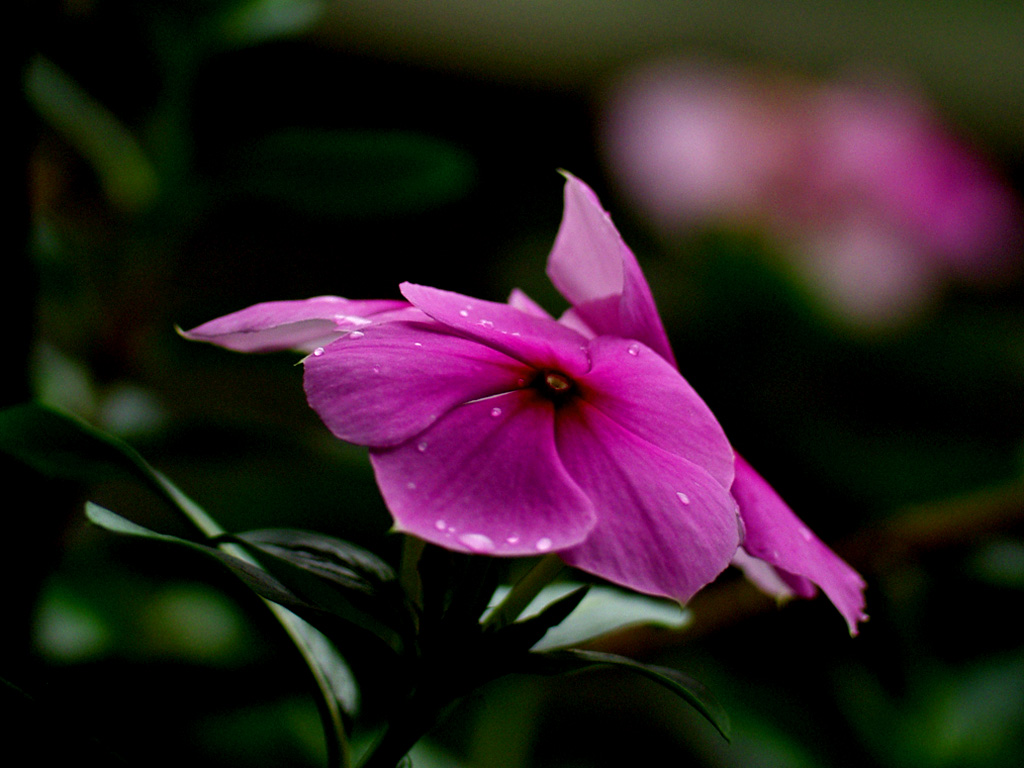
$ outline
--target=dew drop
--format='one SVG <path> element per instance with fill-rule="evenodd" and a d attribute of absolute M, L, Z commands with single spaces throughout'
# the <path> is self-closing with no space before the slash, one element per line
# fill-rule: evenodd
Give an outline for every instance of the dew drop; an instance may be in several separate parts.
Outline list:
<path fill-rule="evenodd" d="M 355 339 L 362 338 L 365 334 L 361 331 L 351 331 L 348 335 L 350 338 Z"/>
<path fill-rule="evenodd" d="M 537 550 L 542 552 L 550 550 L 553 544 L 550 538 L 545 537 L 540 539 L 536 542 L 535 547 Z"/>
<path fill-rule="evenodd" d="M 499 417 L 502 413 L 502 409 L 499 407 L 495 407 L 491 409 L 490 413 L 492 417 Z"/>
<path fill-rule="evenodd" d="M 459 315 L 462 317 L 468 317 L 469 313 L 468 310 L 459 310 Z"/>
<path fill-rule="evenodd" d="M 494 323 L 489 320 L 483 319 L 478 322 L 478 326 L 479 325 L 485 328 L 494 328 Z"/>
<path fill-rule="evenodd" d="M 812 534 L 810 530 L 805 527 L 801 527 L 800 532 L 803 538 L 808 542 L 812 540 Z"/>
<path fill-rule="evenodd" d="M 681 502 L 685 505 L 690 504 L 691 500 L 688 495 L 682 492 L 677 492 L 677 496 Z"/>
<path fill-rule="evenodd" d="M 325 351 L 323 347 L 318 347 L 313 351 L 313 355 L 318 357 L 323 355 Z"/>
<path fill-rule="evenodd" d="M 414 346 L 419 347 L 423 347 L 423 344 L 420 342 L 414 342 Z"/>
<path fill-rule="evenodd" d="M 415 490 L 417 486 L 415 482 L 406 482 L 406 485 L 407 489 L 411 490 Z"/>
<path fill-rule="evenodd" d="M 371 371 L 375 374 L 379 374 L 381 370 L 379 366 L 374 366 Z"/>
<path fill-rule="evenodd" d="M 628 354 L 635 357 L 639 355 L 640 349 L 640 345 L 636 343 L 632 343 L 628 348 Z"/>
<path fill-rule="evenodd" d="M 519 542 L 520 538 L 518 534 L 512 534 L 506 538 L 506 542 L 513 545 Z"/>
<path fill-rule="evenodd" d="M 434 524 L 436 529 L 440 531 L 444 531 L 446 529 L 447 525 L 446 521 L 442 519 L 438 519 Z"/>
<path fill-rule="evenodd" d="M 469 533 L 465 533 L 458 537 L 461 542 L 474 551 L 489 551 L 495 548 L 494 542 L 487 536 L 483 534 Z"/>
<path fill-rule="evenodd" d="M 426 441 L 422 441 L 417 444 L 417 449 L 420 453 L 424 453 L 428 448 L 428 444 Z"/>

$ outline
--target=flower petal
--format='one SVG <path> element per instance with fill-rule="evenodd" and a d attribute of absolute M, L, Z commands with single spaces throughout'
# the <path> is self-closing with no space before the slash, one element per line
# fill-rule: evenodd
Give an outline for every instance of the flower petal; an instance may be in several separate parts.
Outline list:
<path fill-rule="evenodd" d="M 520 311 L 540 317 L 551 319 L 551 315 L 524 292 L 520 289 L 516 288 L 511 293 L 507 303 L 512 307 Z"/>
<path fill-rule="evenodd" d="M 401 446 L 370 451 L 379 486 L 398 529 L 452 550 L 498 555 L 529 555 L 565 549 L 582 541 L 595 524 L 594 506 L 566 472 L 555 450 L 553 404 L 533 390 L 521 390 L 456 407 L 429 429 Z"/>
<path fill-rule="evenodd" d="M 620 426 L 662 449 L 700 466 L 726 489 L 732 485 L 734 474 L 732 449 L 720 425 L 706 404 L 673 366 L 647 346 L 626 339 L 599 337 L 590 343 L 591 370 L 577 380 L 581 396 Z"/>
<path fill-rule="evenodd" d="M 751 555 L 766 562 L 780 571 L 780 577 L 799 594 L 806 591 L 799 588 L 799 579 L 805 579 L 817 585 L 829 598 L 845 619 L 852 636 L 857 634 L 859 622 L 866 620 L 864 592 L 866 585 L 861 576 L 814 535 L 764 479 L 745 460 L 736 455 L 736 476 L 732 492 L 739 505 L 746 532 L 743 548 Z"/>
<path fill-rule="evenodd" d="M 494 349 L 450 333 L 445 327 L 433 322 L 392 322 L 352 332 L 304 359 L 304 383 L 309 403 L 336 437 L 349 442 L 377 447 L 395 446 L 424 430 L 451 409 L 463 403 L 519 388 L 534 371 Z"/>
<path fill-rule="evenodd" d="M 648 284 L 633 253 L 626 245 L 593 191 L 574 176 L 566 174 L 562 222 L 547 264 L 547 273 L 553 284 L 574 307 L 578 315 L 599 335 L 612 335 L 635 339 L 645 343 L 674 365 L 675 360 Z"/>
<path fill-rule="evenodd" d="M 586 339 L 578 333 L 553 319 L 522 311 L 507 304 L 486 301 L 439 289 L 404 282 L 400 287 L 403 294 L 414 305 L 432 318 L 456 331 L 537 368 L 554 368 L 572 376 L 580 375 L 589 368 Z"/>
<path fill-rule="evenodd" d="M 726 489 L 700 467 L 679 456 L 664 451 L 618 425 L 584 400 L 558 411 L 556 427 L 558 451 L 570 475 L 597 505 L 598 523 L 585 542 L 561 554 L 568 564 L 643 593 L 666 596 L 684 602 L 728 566 L 740 540 L 740 525 L 735 502 Z"/>
<path fill-rule="evenodd" d="M 740 569 L 747 580 L 753 583 L 760 590 L 773 597 L 780 603 L 797 596 L 810 599 L 819 593 L 817 587 L 807 579 L 793 575 L 775 568 L 764 561 L 750 555 L 741 547 L 733 556 L 732 565 Z"/>
<path fill-rule="evenodd" d="M 329 343 L 350 330 L 381 319 L 382 314 L 409 309 L 408 302 L 396 300 L 351 300 L 334 296 L 322 296 L 304 300 L 263 302 L 207 322 L 189 331 L 181 331 L 182 336 L 191 340 L 208 342 L 232 350 L 244 352 L 270 352 L 292 349 L 310 352 Z"/>

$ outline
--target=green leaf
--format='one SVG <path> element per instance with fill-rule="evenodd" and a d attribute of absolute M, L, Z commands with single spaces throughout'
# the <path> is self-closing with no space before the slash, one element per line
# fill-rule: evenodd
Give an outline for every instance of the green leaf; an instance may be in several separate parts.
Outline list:
<path fill-rule="evenodd" d="M 45 57 L 35 56 L 30 63 L 26 73 L 25 91 L 29 100 L 45 120 L 65 137 L 92 166 L 109 200 L 122 210 L 136 211 L 149 207 L 158 193 L 157 173 L 132 133 L 107 109 L 55 64 Z"/>
<path fill-rule="evenodd" d="M 393 569 L 376 555 L 349 542 L 325 535 L 290 529 L 265 529 L 222 538 L 236 542 L 251 552 L 270 572 L 308 605 L 320 611 L 341 618 L 374 634 L 400 655 L 413 631 L 412 615 Z"/>
<path fill-rule="evenodd" d="M 255 45 L 269 40 L 301 33 L 308 30 L 325 12 L 327 5 L 323 0 L 251 0 L 232 7 L 220 25 L 222 33 L 227 40 L 239 45 Z"/>
<path fill-rule="evenodd" d="M 232 537 L 241 543 L 289 561 L 305 569 L 318 574 L 344 588 L 374 595 L 386 590 L 394 590 L 397 586 L 397 577 L 393 568 L 385 561 L 373 553 L 350 542 L 326 535 L 302 530 L 278 528 L 249 531 Z"/>
<path fill-rule="evenodd" d="M 324 684 L 349 714 L 353 713 L 358 703 L 357 688 L 351 670 L 324 634 L 298 613 L 316 619 L 320 618 L 316 609 L 259 566 L 216 548 L 174 536 L 158 533 L 137 524 L 95 503 L 86 502 L 86 515 L 90 521 L 111 532 L 122 535 L 135 536 L 186 547 L 216 559 L 225 565 L 260 597 L 273 603 L 270 607 L 305 657 L 319 684 Z"/>
<path fill-rule="evenodd" d="M 0 410 L 0 449 L 47 475 L 82 481 L 93 481 L 116 477 L 134 478 L 166 500 L 208 538 L 222 536 L 223 529 L 170 481 L 152 467 L 130 446 L 74 417 L 35 403 L 27 403 Z M 348 666 L 307 621 L 311 612 L 300 599 L 253 562 L 235 545 L 225 545 L 223 550 L 152 532 L 92 503 L 86 510 L 94 522 L 115 532 L 146 537 L 189 546 L 219 559 L 265 600 L 300 652 L 314 677 L 320 692 L 317 702 L 323 719 L 328 752 L 332 763 L 344 767 L 350 764 L 349 746 L 337 702 L 352 701 L 352 683 L 342 672 Z M 307 615 L 301 618 L 287 608 L 290 603 Z"/>
<path fill-rule="evenodd" d="M 219 549 L 178 537 L 155 532 L 137 524 L 93 502 L 86 502 L 86 516 L 93 523 L 113 533 L 124 535 L 141 537 L 156 541 L 178 545 L 214 558 L 223 563 L 251 589 L 263 598 L 296 610 L 303 610 L 309 607 L 302 599 L 271 575 L 255 564 L 231 555 Z"/>
<path fill-rule="evenodd" d="M 117 478 L 135 479 L 170 503 L 206 536 L 217 536 L 224 532 L 216 522 L 165 477 L 151 466 L 132 448 L 120 440 L 95 428 L 76 417 L 37 403 L 25 403 L 0 410 L 0 449 L 48 476 L 84 482 L 94 482 Z"/>
<path fill-rule="evenodd" d="M 671 691 L 686 701 L 711 723 L 726 740 L 730 740 L 731 725 L 728 714 L 706 686 L 678 670 L 666 667 L 646 664 L 623 656 L 608 653 L 575 649 L 568 649 L 530 654 L 530 661 L 524 671 L 545 674 L 554 674 L 577 671 L 597 666 L 611 666 L 639 674 Z"/>
<path fill-rule="evenodd" d="M 503 648 L 513 652 L 518 651 L 525 652 L 534 647 L 550 629 L 564 621 L 580 604 L 591 588 L 588 584 L 576 588 L 547 605 L 537 614 L 525 619 L 517 621 L 494 632 L 495 637 Z"/>
<path fill-rule="evenodd" d="M 575 646 L 624 628 L 643 625 L 678 630 L 686 626 L 690 620 L 690 612 L 673 601 L 646 596 L 607 586 L 595 585 L 585 594 L 577 607 L 561 621 L 551 626 L 532 648 L 537 651 Z M 578 582 L 564 581 L 545 586 L 521 613 L 526 616 L 534 616 L 552 602 L 572 593 L 581 586 Z M 496 590 L 491 602 L 492 608 L 500 603 L 511 589 L 503 585 Z"/>

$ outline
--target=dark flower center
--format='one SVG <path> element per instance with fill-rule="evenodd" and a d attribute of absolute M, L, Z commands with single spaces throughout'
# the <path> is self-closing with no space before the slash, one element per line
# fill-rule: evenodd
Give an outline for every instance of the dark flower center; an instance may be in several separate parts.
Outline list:
<path fill-rule="evenodd" d="M 571 394 L 575 386 L 573 381 L 566 375 L 558 371 L 550 370 L 539 372 L 533 383 L 533 387 L 537 389 L 548 398 L 556 402 L 563 400 Z"/>

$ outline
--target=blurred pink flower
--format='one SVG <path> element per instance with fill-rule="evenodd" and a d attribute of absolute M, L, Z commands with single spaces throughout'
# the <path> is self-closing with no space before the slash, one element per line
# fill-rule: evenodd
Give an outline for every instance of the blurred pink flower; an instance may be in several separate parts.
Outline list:
<path fill-rule="evenodd" d="M 949 279 L 984 281 L 1000 278 L 1016 267 L 1021 229 L 1019 204 L 1012 192 L 975 153 L 946 133 L 920 100 L 898 90 L 849 86 L 815 86 L 729 69 L 670 63 L 639 70 L 624 78 L 613 90 L 607 104 L 604 138 L 611 170 L 638 207 L 665 231 L 675 233 L 706 224 L 760 228 L 776 239 L 824 301 L 856 321 L 888 321 L 909 315 L 929 302 Z"/>

